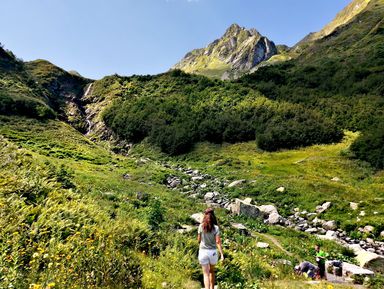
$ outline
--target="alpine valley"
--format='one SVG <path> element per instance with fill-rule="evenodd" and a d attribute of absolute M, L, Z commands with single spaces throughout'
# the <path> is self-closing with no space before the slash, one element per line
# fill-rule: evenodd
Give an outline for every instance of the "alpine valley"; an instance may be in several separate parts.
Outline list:
<path fill-rule="evenodd" d="M 1 45 L 0 55 L 0 288 L 140 288 L 147 289 L 174 288 L 197 289 L 202 287 L 202 273 L 197 258 L 198 246 L 196 235 L 202 212 L 207 206 L 215 208 L 222 234 L 225 260 L 217 265 L 217 282 L 220 289 L 325 288 L 384 288 L 384 0 L 354 0 L 319 32 L 311 33 L 292 47 L 278 45 L 257 31 L 232 24 L 222 37 L 202 48 L 191 51 L 167 72 L 158 75 L 108 76 L 98 80 L 89 79 L 73 71 L 66 71 L 45 60 L 23 61 Z M 305 259 L 315 264 L 314 244 L 320 244 L 332 260 L 344 261 L 344 277 L 335 277 L 330 266 L 328 281 L 311 281 L 294 273 L 293 267 Z"/>

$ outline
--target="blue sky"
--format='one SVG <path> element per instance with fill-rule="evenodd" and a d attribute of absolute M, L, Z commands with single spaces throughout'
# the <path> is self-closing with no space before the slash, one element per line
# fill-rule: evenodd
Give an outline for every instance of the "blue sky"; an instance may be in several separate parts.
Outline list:
<path fill-rule="evenodd" d="M 236 23 L 247 28 L 254 28 L 278 44 L 293 45 L 310 32 L 319 30 L 335 16 L 351 0 L 0 0 L 0 41 L 6 48 L 11 50 L 19 57 L 27 61 L 39 58 L 46 59 L 67 70 L 76 70 L 84 76 L 97 79 L 114 73 L 122 75 L 141 74 L 153 74 L 166 71 L 189 51 L 195 48 L 205 47 L 209 43 L 223 34 L 229 25 Z"/>

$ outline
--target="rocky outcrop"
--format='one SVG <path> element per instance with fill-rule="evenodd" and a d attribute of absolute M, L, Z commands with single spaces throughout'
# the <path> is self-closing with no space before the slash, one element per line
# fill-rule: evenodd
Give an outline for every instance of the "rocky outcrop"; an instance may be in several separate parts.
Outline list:
<path fill-rule="evenodd" d="M 274 43 L 254 29 L 248 30 L 236 24 L 232 24 L 227 30 L 223 36 L 210 44 L 205 48 L 194 50 L 190 52 L 178 63 L 172 69 L 180 69 L 186 72 L 201 74 L 218 78 L 235 78 L 249 71 L 260 63 L 267 60 L 277 53 L 277 49 Z"/>

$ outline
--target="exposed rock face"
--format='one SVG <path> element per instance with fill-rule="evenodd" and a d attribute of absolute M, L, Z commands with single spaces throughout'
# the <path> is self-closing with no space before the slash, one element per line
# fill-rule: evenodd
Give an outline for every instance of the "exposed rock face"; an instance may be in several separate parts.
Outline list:
<path fill-rule="evenodd" d="M 205 48 L 194 50 L 190 52 L 178 63 L 172 69 L 180 69 L 186 72 L 201 74 L 218 78 L 235 78 L 249 71 L 260 63 L 270 58 L 277 53 L 277 49 L 274 43 L 254 29 L 248 30 L 236 24 L 232 24 L 227 30 L 223 36 L 210 44 Z"/>
<path fill-rule="evenodd" d="M 233 213 L 240 215 L 242 215 L 253 218 L 256 218 L 260 216 L 260 211 L 257 206 L 249 204 L 246 203 L 239 199 L 236 199 L 235 203 L 232 205 L 231 209 Z"/>

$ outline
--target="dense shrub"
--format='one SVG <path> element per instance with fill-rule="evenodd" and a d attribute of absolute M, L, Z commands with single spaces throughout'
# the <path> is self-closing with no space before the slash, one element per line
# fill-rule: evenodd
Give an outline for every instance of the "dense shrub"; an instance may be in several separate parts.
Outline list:
<path fill-rule="evenodd" d="M 374 128 L 364 131 L 360 137 L 351 145 L 351 150 L 355 155 L 359 159 L 369 162 L 372 166 L 378 169 L 384 169 L 384 121 L 380 122 L 382 123 L 377 124 Z"/>
<path fill-rule="evenodd" d="M 31 98 L 11 97 L 0 92 L 0 114 L 7 115 L 13 115 L 13 114 L 30 117 L 41 119 L 51 119 L 55 118 L 55 112 L 45 104 Z"/>
<path fill-rule="evenodd" d="M 148 137 L 148 141 L 170 155 L 182 154 L 190 150 L 197 141 L 207 141 L 215 143 L 227 142 L 232 143 L 254 140 L 257 134 L 260 147 L 270 150 L 310 145 L 316 143 L 327 143 L 340 140 L 342 134 L 331 121 L 300 105 L 296 105 L 285 102 L 275 102 L 266 99 L 257 92 L 237 84 L 218 81 L 213 81 L 201 76 L 189 75 L 179 71 L 173 71 L 169 73 L 150 78 L 132 77 L 128 78 L 120 77 L 108 77 L 96 85 L 99 94 L 115 92 L 114 103 L 103 112 L 103 118 L 107 126 L 111 128 L 119 137 L 134 143 L 139 142 Z"/>

